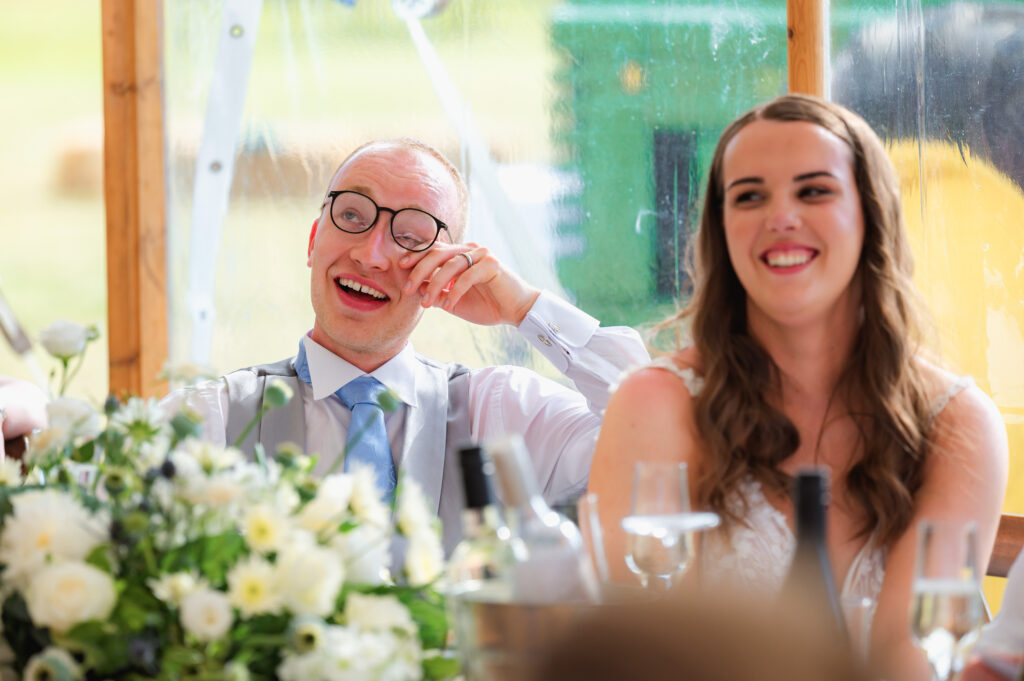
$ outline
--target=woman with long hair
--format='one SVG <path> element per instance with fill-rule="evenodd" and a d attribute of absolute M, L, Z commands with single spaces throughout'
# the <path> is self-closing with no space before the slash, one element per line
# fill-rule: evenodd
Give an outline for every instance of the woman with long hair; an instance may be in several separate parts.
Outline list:
<path fill-rule="evenodd" d="M 871 626 L 871 652 L 896 679 L 927 678 L 928 664 L 911 642 L 908 622 L 914 567 L 916 521 L 925 517 L 977 521 L 980 551 L 987 558 L 993 544 L 1007 479 L 1007 434 L 993 402 L 966 377 L 956 377 L 922 354 L 909 246 L 904 232 L 897 178 L 880 139 L 860 117 L 839 106 L 810 96 L 787 95 L 752 109 L 724 130 L 713 157 L 693 260 L 694 293 L 689 305 L 673 321 L 688 326 L 691 344 L 626 377 L 609 404 L 592 465 L 589 490 L 598 493 L 612 562 L 622 564 L 624 537 L 616 524 L 628 511 L 633 463 L 662 460 L 686 462 L 693 505 L 719 513 L 723 527 L 702 538 L 699 577 L 767 592 L 781 588 L 795 546 L 790 481 L 800 468 L 820 466 L 830 471 L 831 497 L 827 534 L 829 557 L 843 595 L 870 597 L 877 603 Z"/>

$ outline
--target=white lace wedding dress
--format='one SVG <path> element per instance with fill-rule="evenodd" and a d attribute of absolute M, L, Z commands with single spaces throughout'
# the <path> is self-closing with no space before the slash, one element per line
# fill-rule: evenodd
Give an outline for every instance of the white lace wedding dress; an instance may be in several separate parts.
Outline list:
<path fill-rule="evenodd" d="M 761 593 L 776 593 L 782 588 L 795 548 L 795 538 L 784 515 L 767 501 L 760 483 L 752 477 L 746 477 L 728 503 L 731 509 L 741 514 L 746 501 L 746 525 L 737 524 L 728 529 L 722 528 L 703 535 L 699 559 L 702 578 L 711 583 L 725 582 Z M 840 600 L 870 598 L 873 603 L 877 602 L 884 576 L 886 548 L 877 545 L 873 534 L 857 554 L 843 581 Z M 669 357 L 659 357 L 648 366 L 668 370 L 681 379 L 692 396 L 696 396 L 703 386 L 703 380 L 690 369 L 681 369 Z M 955 381 L 933 406 L 933 418 L 943 409 L 951 398 L 972 383 L 970 377 L 962 377 Z M 869 612 L 868 623 L 874 615 Z"/>

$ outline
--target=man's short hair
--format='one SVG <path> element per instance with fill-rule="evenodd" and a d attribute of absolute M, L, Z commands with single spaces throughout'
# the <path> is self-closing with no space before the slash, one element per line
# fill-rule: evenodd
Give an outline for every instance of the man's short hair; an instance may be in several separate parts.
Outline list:
<path fill-rule="evenodd" d="M 395 147 L 425 154 L 439 161 L 449 174 L 455 185 L 457 193 L 457 207 L 456 224 L 450 226 L 451 236 L 454 242 L 461 242 L 464 236 L 468 221 L 469 199 L 468 187 L 461 173 L 438 149 L 427 143 L 411 137 L 399 137 L 373 140 L 365 143 L 353 150 L 341 163 L 335 172 L 334 176 L 357 155 L 366 150 L 373 147 Z"/>

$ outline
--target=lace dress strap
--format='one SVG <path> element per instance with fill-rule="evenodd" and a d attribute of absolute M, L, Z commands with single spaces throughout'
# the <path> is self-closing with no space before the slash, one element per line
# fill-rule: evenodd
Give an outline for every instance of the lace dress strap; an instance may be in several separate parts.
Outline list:
<path fill-rule="evenodd" d="M 672 373 L 682 380 L 685 386 L 692 397 L 696 397 L 703 388 L 703 378 L 697 375 L 691 367 L 681 368 L 670 356 L 661 356 L 654 359 L 647 367 L 661 369 L 668 371 Z"/>
<path fill-rule="evenodd" d="M 960 376 L 948 386 L 946 390 L 933 401 L 930 412 L 930 420 L 934 421 L 954 397 L 973 384 L 973 380 L 971 376 Z"/>

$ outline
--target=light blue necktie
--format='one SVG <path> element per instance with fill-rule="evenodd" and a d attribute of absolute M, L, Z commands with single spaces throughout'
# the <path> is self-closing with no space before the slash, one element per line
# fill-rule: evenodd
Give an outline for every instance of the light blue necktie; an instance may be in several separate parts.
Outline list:
<path fill-rule="evenodd" d="M 387 389 L 379 380 L 367 375 L 363 375 L 349 382 L 334 393 L 352 412 L 352 418 L 348 429 L 344 465 L 345 472 L 349 472 L 355 464 L 369 465 L 375 471 L 378 487 L 386 501 L 392 500 L 396 483 L 396 473 L 385 426 L 383 410 L 377 400 Z M 312 383 L 304 346 L 301 342 L 295 362 L 297 376 L 306 383 Z"/>
<path fill-rule="evenodd" d="M 377 478 L 377 484 L 386 500 L 392 499 L 396 484 L 396 473 L 385 427 L 383 410 L 378 402 L 380 395 L 388 389 L 374 377 L 363 375 L 349 382 L 335 393 L 352 410 L 352 417 L 347 436 L 344 470 L 348 473 L 354 465 L 365 464 L 373 467 Z"/>

